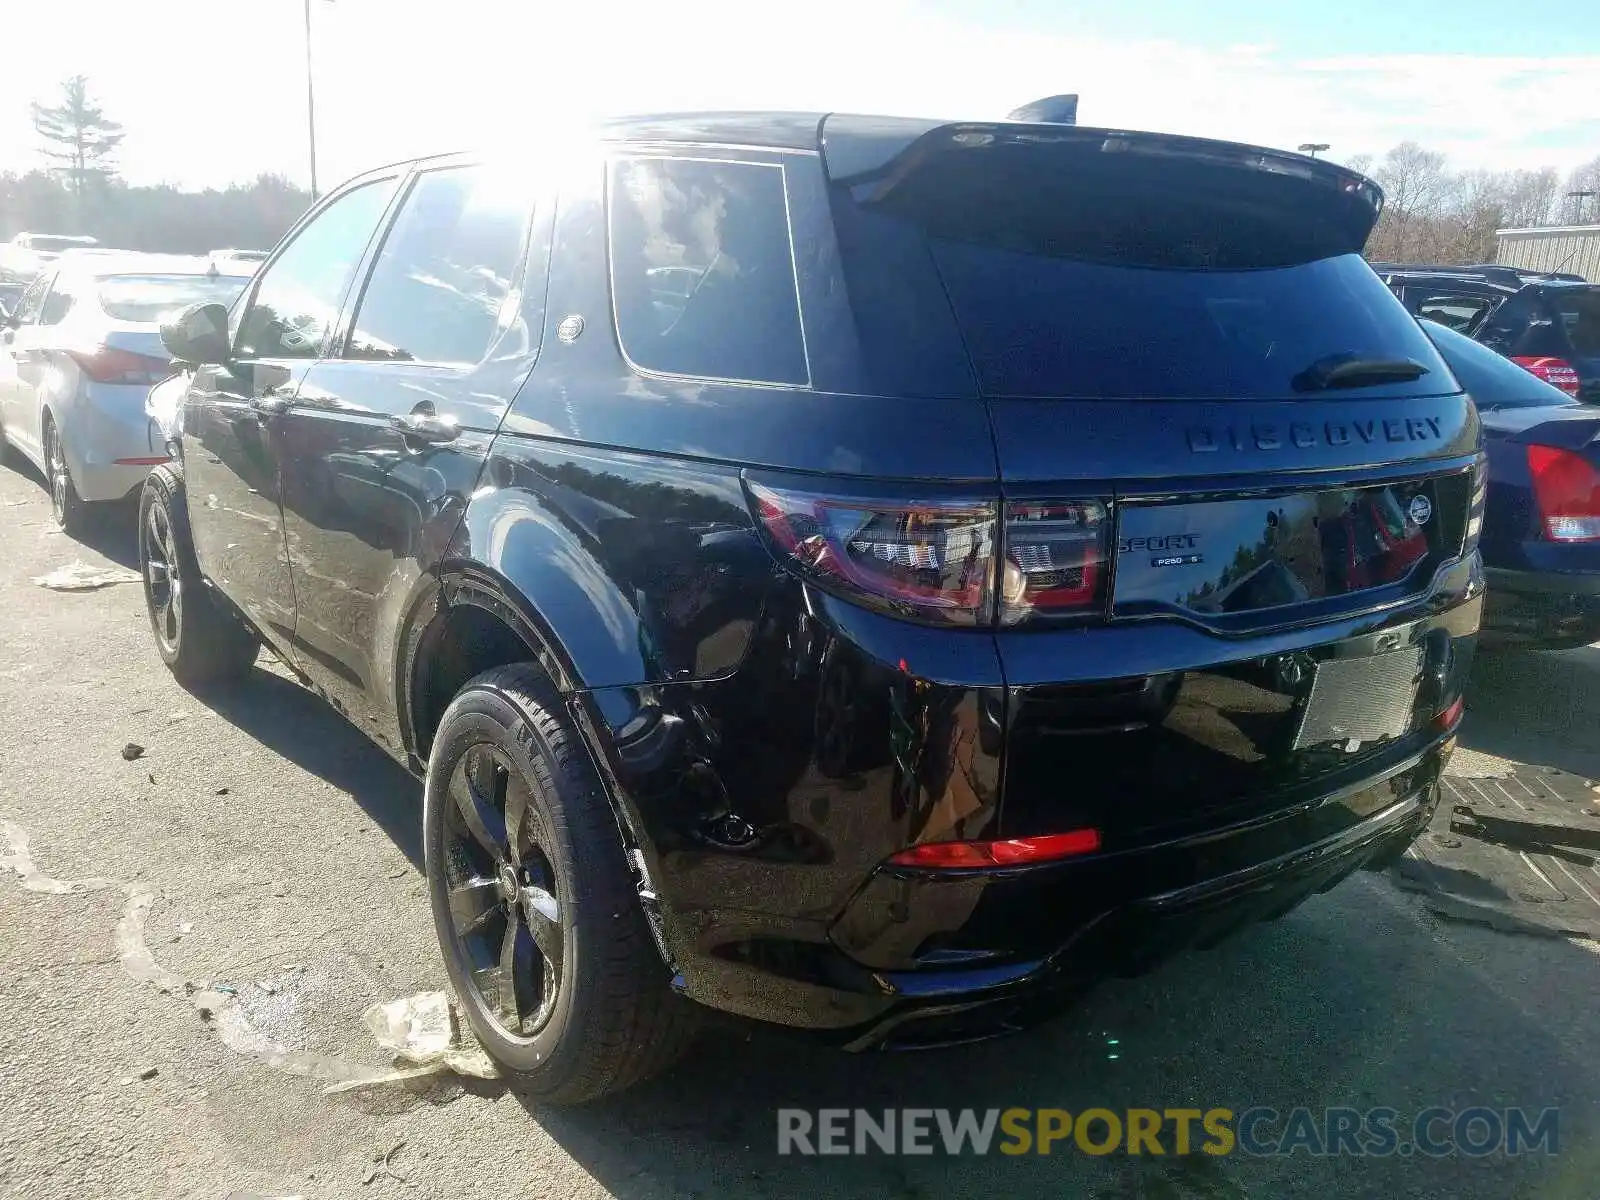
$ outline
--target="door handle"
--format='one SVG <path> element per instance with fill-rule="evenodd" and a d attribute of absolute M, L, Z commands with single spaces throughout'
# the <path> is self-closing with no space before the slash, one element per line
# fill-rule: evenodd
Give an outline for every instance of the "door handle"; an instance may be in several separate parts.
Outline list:
<path fill-rule="evenodd" d="M 264 417 L 281 415 L 287 412 L 292 405 L 292 401 L 289 397 L 270 392 L 251 397 L 250 407 L 259 416 Z"/>
<path fill-rule="evenodd" d="M 447 443 L 456 439 L 461 431 L 455 418 L 427 412 L 413 412 L 391 417 L 389 425 L 397 430 L 409 441 L 431 444 Z"/>

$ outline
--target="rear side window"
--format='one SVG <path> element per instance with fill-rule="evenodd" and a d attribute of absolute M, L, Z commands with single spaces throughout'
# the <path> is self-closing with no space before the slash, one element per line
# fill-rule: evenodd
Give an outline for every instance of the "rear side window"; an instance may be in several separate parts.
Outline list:
<path fill-rule="evenodd" d="M 1471 294 L 1444 293 L 1414 288 L 1407 290 L 1407 300 L 1416 302 L 1408 305 L 1420 317 L 1463 333 L 1469 333 L 1478 326 L 1494 305 L 1493 299 Z"/>
<path fill-rule="evenodd" d="M 1435 351 L 1405 309 L 1358 255 L 1348 254 L 1298 265 L 1250 270 L 1181 270 L 1123 266 L 1000 249 L 968 242 L 938 241 L 931 248 L 984 393 L 991 396 L 1132 399 L 1144 397 L 1226 399 L 1295 396 L 1294 378 L 1320 360 L 1342 353 L 1377 359 L 1413 359 L 1430 372 L 1404 389 L 1415 394 L 1456 390 Z"/>
<path fill-rule="evenodd" d="M 479 166 L 424 172 L 406 197 L 378 256 L 356 314 L 345 358 L 477 364 L 490 348 L 521 264 L 532 207 L 532 195 L 518 180 Z"/>
<path fill-rule="evenodd" d="M 1600 290 L 1551 290 L 1547 292 L 1548 303 L 1564 333 L 1573 353 L 1582 356 L 1600 356 Z"/>
<path fill-rule="evenodd" d="M 785 195 L 784 169 L 776 164 L 640 157 L 616 159 L 610 164 L 609 207 L 612 286 L 619 340 L 630 362 L 643 370 L 697 377 L 801 386 L 809 383 Z"/>

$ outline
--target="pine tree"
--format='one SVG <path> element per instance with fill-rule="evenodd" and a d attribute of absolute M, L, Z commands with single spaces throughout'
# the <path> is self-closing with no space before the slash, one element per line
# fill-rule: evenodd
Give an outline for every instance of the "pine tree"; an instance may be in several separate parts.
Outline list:
<path fill-rule="evenodd" d="M 62 84 L 62 102 L 58 105 L 30 104 L 33 126 L 44 142 L 43 153 L 55 171 L 65 177 L 70 190 L 80 204 L 91 184 L 111 178 L 114 173 L 116 152 L 125 135 L 121 124 L 108 118 L 103 109 L 90 98 L 87 78 L 78 74 Z"/>

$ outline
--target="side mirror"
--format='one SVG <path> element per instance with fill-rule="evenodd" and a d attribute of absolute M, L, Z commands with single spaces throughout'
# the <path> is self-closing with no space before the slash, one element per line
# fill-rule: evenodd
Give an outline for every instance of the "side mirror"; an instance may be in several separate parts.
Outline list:
<path fill-rule="evenodd" d="M 221 304 L 213 302 L 191 305 L 174 320 L 161 326 L 161 338 L 168 352 L 175 361 L 193 365 L 224 364 L 229 358 L 228 310 Z"/>

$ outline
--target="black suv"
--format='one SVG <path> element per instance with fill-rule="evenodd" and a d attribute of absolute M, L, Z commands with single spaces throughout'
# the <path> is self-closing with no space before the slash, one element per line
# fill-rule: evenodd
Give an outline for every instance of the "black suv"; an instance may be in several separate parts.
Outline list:
<path fill-rule="evenodd" d="M 325 198 L 283 241 L 233 308 L 195 307 L 165 331 L 170 352 L 190 369 L 153 393 L 179 463 L 152 472 L 139 519 L 146 594 L 160 655 L 185 682 L 239 675 L 264 644 L 426 782 L 422 821 L 433 912 L 451 983 L 483 1045 L 537 1094 L 570 1102 L 622 1087 L 671 1060 L 700 1005 L 817 1031 L 852 1049 L 968 1040 L 1052 1011 L 1106 973 L 1135 971 L 1401 854 L 1433 810 L 1481 612 L 1479 426 L 1472 405 L 1421 330 L 1358 255 L 1382 200 L 1374 184 L 1337 166 L 1265 149 L 1137 132 L 841 116 L 724 114 L 634 120 L 514 166 L 444 157 L 374 171 Z"/>
<path fill-rule="evenodd" d="M 1432 268 L 1376 263 L 1372 266 L 1413 314 L 1474 338 L 1522 366 L 1541 379 L 1586 403 L 1600 404 L 1600 287 L 1571 275 L 1541 275 L 1505 267 Z"/>

